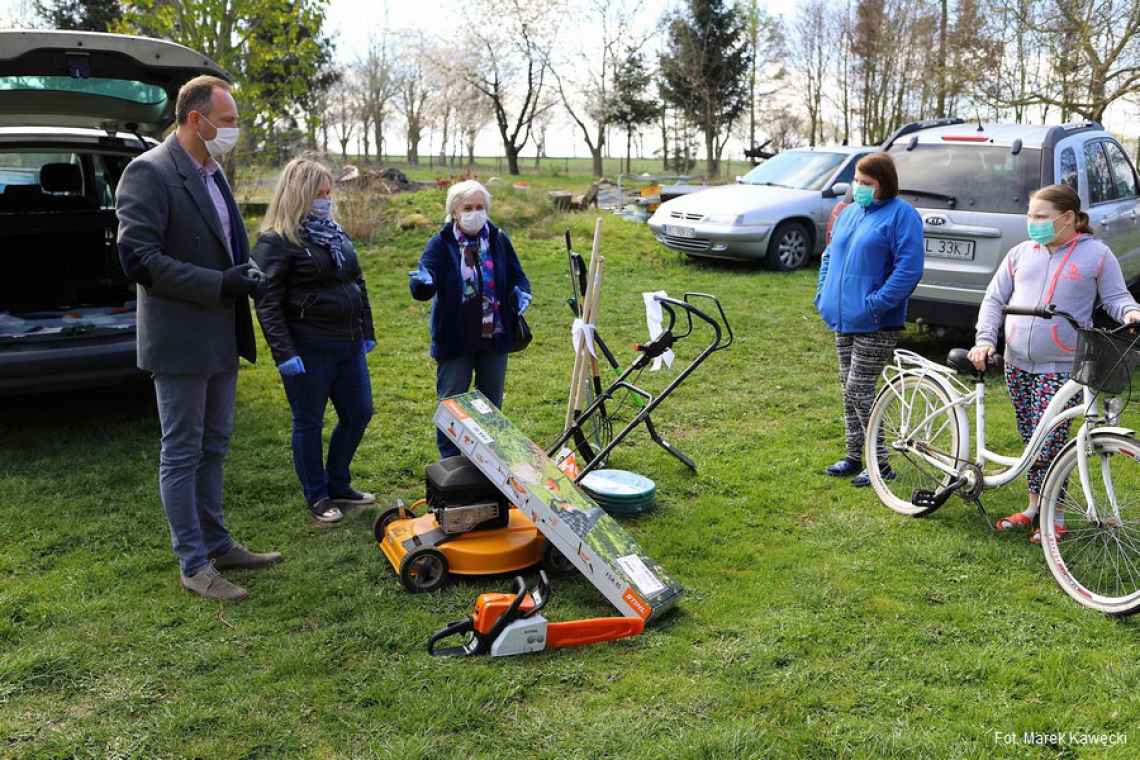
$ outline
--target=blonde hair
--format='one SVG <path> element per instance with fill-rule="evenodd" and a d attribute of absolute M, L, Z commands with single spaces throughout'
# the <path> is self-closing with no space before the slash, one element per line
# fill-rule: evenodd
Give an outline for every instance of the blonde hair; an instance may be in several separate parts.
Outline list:
<path fill-rule="evenodd" d="M 310 209 L 325 180 L 331 185 L 333 181 L 332 173 L 326 166 L 317 161 L 306 158 L 295 158 L 285 166 L 280 176 L 261 226 L 262 233 L 275 233 L 298 245 L 302 244 L 299 234 L 299 226 L 302 219 Z"/>
<path fill-rule="evenodd" d="M 455 207 L 465 198 L 469 195 L 479 192 L 484 196 L 486 209 L 489 215 L 491 203 L 491 195 L 481 183 L 475 180 L 465 180 L 452 185 L 448 190 L 445 206 L 446 213 L 444 222 L 449 222 L 453 220 Z"/>

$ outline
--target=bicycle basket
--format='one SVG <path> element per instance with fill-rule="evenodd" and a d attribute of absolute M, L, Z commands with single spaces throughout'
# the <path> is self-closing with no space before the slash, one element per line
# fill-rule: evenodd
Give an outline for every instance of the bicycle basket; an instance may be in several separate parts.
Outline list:
<path fill-rule="evenodd" d="M 1080 329 L 1078 333 L 1078 339 L 1072 372 L 1073 379 L 1097 391 L 1113 395 L 1123 393 L 1130 385 L 1132 373 L 1140 362 L 1140 338 L 1122 333 L 1110 333 L 1096 329 Z"/>

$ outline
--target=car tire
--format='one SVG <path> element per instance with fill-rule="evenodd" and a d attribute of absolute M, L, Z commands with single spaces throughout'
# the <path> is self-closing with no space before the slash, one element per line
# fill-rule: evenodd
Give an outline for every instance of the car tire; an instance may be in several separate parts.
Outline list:
<path fill-rule="evenodd" d="M 789 271 L 801 268 L 806 265 L 810 257 L 812 242 L 808 228 L 800 222 L 786 221 L 778 225 L 769 240 L 766 261 L 767 266 L 778 271 Z"/>

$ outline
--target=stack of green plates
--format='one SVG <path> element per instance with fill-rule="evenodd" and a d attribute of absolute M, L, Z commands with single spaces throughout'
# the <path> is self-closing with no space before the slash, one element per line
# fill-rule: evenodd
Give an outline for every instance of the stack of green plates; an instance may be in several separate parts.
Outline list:
<path fill-rule="evenodd" d="M 655 485 L 652 480 L 632 472 L 615 469 L 600 469 L 587 474 L 580 483 L 584 491 L 602 507 L 608 514 L 627 515 L 642 513 L 652 509 L 655 503 Z"/>

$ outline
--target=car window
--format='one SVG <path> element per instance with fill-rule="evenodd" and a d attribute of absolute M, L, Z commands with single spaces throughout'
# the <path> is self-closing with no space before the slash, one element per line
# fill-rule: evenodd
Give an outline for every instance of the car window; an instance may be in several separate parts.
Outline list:
<path fill-rule="evenodd" d="M 1079 192 L 1078 181 L 1078 170 L 1075 152 L 1071 147 L 1063 149 L 1060 158 L 1060 170 L 1058 178 L 1058 183 L 1067 185 L 1075 192 Z"/>
<path fill-rule="evenodd" d="M 96 195 L 102 208 L 113 208 L 117 184 L 132 156 L 103 154 L 94 156 L 94 170 Z"/>
<path fill-rule="evenodd" d="M 32 152 L 4 151 L 0 154 L 0 194 L 9 186 L 16 185 L 34 186 L 38 188 L 40 184 L 41 171 L 46 165 L 63 163 L 81 165 L 80 157 L 77 153 L 63 151 L 53 152 Z"/>
<path fill-rule="evenodd" d="M 1103 147 L 1107 155 L 1108 161 L 1112 174 L 1115 193 L 1115 197 L 1119 199 L 1137 197 L 1136 179 L 1131 164 L 1121 147 L 1113 142 L 1104 142 Z"/>
<path fill-rule="evenodd" d="M 853 180 L 855 168 L 859 160 L 868 154 L 862 153 L 854 156 L 843 168 L 833 182 L 838 183 L 842 182 L 850 184 Z"/>
<path fill-rule="evenodd" d="M 1116 193 L 1108 162 L 1103 150 L 1101 141 L 1093 141 L 1085 144 L 1083 148 L 1086 177 L 1089 190 L 1089 204 L 1093 205 L 1115 199 Z"/>
<path fill-rule="evenodd" d="M 0 91 L 49 91 L 104 96 L 146 105 L 163 105 L 167 100 L 167 95 L 161 87 L 137 81 L 89 77 L 49 76 L 0 76 Z"/>
<path fill-rule="evenodd" d="M 764 185 L 771 185 L 796 189 L 820 190 L 831 175 L 847 157 L 845 154 L 813 151 L 793 150 L 780 153 L 751 170 L 741 178 L 741 184 Z"/>
<path fill-rule="evenodd" d="M 954 209 L 995 213 L 1024 214 L 1027 208 L 1029 195 L 1040 186 L 1040 150 L 1023 148 L 1016 156 L 1008 147 L 954 144 L 919 144 L 907 151 L 905 143 L 894 143 L 889 152 L 895 163 L 899 179 L 900 197 L 921 208 Z"/>

